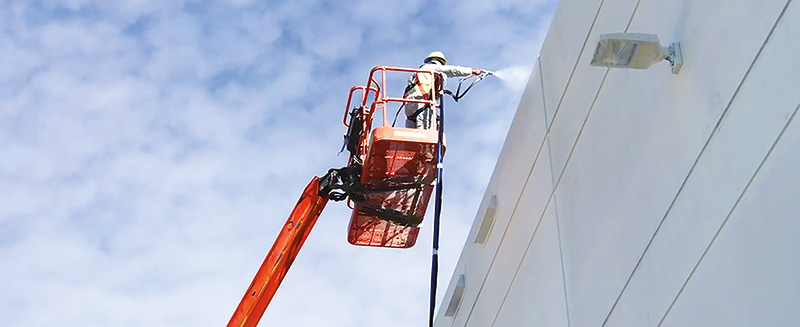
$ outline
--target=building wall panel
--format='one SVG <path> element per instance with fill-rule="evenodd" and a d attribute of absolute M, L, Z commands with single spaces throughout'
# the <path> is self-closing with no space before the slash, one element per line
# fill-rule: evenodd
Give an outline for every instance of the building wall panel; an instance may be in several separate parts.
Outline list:
<path fill-rule="evenodd" d="M 704 257 L 678 297 L 662 326 L 800 326 L 800 270 L 800 242 L 797 237 L 797 232 L 800 228 L 800 202 L 796 199 L 800 191 L 800 122 L 795 118 L 768 158 Z"/>
<path fill-rule="evenodd" d="M 699 1 L 647 2 L 658 7 L 658 15 L 650 15 L 646 21 L 663 26 L 659 21 L 681 21 L 696 31 L 677 38 L 684 44 L 686 65 L 678 76 L 670 74 L 668 65 L 661 64 L 644 71 L 614 69 L 609 72 L 557 189 L 559 215 L 563 222 L 562 226 L 571 320 L 576 327 L 602 324 L 657 227 L 739 84 L 781 9 L 780 3 L 733 3 L 721 0 L 700 2 Z M 723 6 L 728 14 L 711 20 L 702 15 L 685 15 L 686 11 L 710 11 Z M 716 40 L 712 33 L 723 28 L 742 37 Z M 747 13 L 754 24 L 739 24 L 736 18 Z M 642 23 L 637 23 L 637 30 L 651 31 Z M 565 144 L 553 142 L 554 157 L 557 149 Z"/>
<path fill-rule="evenodd" d="M 555 209 L 550 205 L 543 217 L 539 229 L 522 261 L 508 294 L 499 311 L 496 321 L 492 324 L 486 324 L 481 326 L 507 327 L 526 326 L 569 326 L 567 317 L 559 252 Z"/>
<path fill-rule="evenodd" d="M 587 0 L 585 1 L 560 1 L 556 11 L 541 50 L 542 74 L 546 83 L 543 84 L 546 103 L 547 122 L 552 122 L 557 107 L 570 79 L 571 73 L 578 63 L 579 54 L 582 50 L 587 39 L 587 35 L 592 26 L 592 23 L 603 0 Z"/>
<path fill-rule="evenodd" d="M 800 11 L 795 5 L 787 11 L 771 40 L 762 53 L 732 104 L 718 131 L 713 137 L 654 239 L 640 265 L 633 275 L 609 320 L 608 326 L 630 326 L 636 324 L 655 325 L 659 321 L 712 238 L 794 111 L 800 102 L 800 93 L 787 89 L 786 85 L 794 84 L 800 74 L 800 65 L 785 65 L 793 61 L 794 53 L 800 53 L 800 42 L 794 41 L 800 30 Z"/>
<path fill-rule="evenodd" d="M 561 174 L 575 142 L 594 101 L 606 73 L 607 69 L 589 66 L 589 63 L 593 55 L 600 34 L 623 32 L 634 13 L 636 6 L 637 0 L 618 0 L 616 1 L 604 1 L 598 15 L 593 29 L 589 33 L 589 41 L 582 53 L 572 79 L 550 127 L 550 135 L 553 171 L 556 178 Z M 545 79 L 544 84 L 549 84 L 551 81 Z"/>
<path fill-rule="evenodd" d="M 798 91 L 800 14 L 793 3 L 756 62 L 757 55 L 788 0 L 744 1 L 562 0 L 509 132 L 482 205 L 454 275 L 466 274 L 465 296 L 455 317 L 438 317 L 437 326 L 655 326 L 667 312 L 664 326 L 711 326 L 798 325 L 800 290 L 800 241 L 790 233 L 799 227 L 800 206 L 791 196 L 797 194 L 800 130 L 797 122 L 789 127 L 736 208 L 737 200 L 800 103 Z M 659 34 L 662 44 L 681 41 L 685 63 L 679 75 L 671 74 L 668 63 L 659 63 L 647 70 L 608 69 L 588 66 L 598 35 L 626 31 Z M 497 197 L 496 218 L 484 244 L 473 243 L 491 195 Z M 452 281 L 444 301 L 452 294 Z"/>
<path fill-rule="evenodd" d="M 523 192 L 518 206 L 509 224 L 494 260 L 487 275 L 486 280 L 474 305 L 476 309 L 472 313 L 467 320 L 467 326 L 489 326 L 495 318 L 500 307 L 508 293 L 510 286 L 517 273 L 524 255 L 536 234 L 555 232 L 541 229 L 540 223 L 544 213 L 547 200 L 552 191 L 551 174 L 549 161 L 545 155 L 549 152 L 545 149 L 540 161 L 536 164 Z M 558 237 L 555 234 L 538 237 Z M 553 263 L 547 261 L 548 265 Z"/>

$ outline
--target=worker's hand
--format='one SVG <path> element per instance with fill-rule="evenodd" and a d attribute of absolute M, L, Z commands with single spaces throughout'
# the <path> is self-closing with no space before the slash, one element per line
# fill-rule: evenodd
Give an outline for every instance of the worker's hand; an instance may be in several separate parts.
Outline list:
<path fill-rule="evenodd" d="M 484 72 L 482 70 L 478 69 L 473 69 L 472 74 L 475 75 L 480 75 Z"/>

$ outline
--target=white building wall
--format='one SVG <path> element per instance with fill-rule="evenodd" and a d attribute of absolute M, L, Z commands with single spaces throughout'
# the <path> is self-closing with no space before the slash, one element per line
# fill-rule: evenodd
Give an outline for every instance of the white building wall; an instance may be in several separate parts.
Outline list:
<path fill-rule="evenodd" d="M 485 196 L 437 317 L 436 326 L 800 326 L 800 218 L 800 122 L 794 121 L 800 100 L 800 5 L 789 0 L 745 1 L 713 0 L 562 0 L 518 109 Z M 604 69 L 588 65 L 599 35 L 618 32 L 658 33 L 663 44 L 681 41 L 685 63 L 679 75 L 672 75 L 666 62 L 644 70 Z M 464 296 L 453 298 L 459 276 L 464 274 Z M 481 228 L 488 232 L 483 243 L 475 242 Z M 449 305 L 454 315 L 444 315 Z"/>

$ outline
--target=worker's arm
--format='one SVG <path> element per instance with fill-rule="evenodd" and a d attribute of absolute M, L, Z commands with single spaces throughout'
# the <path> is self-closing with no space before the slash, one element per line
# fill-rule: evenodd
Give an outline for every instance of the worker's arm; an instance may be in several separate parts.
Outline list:
<path fill-rule="evenodd" d="M 432 65 L 433 69 L 444 74 L 448 77 L 467 76 L 475 74 L 476 75 L 480 74 L 482 71 L 478 69 L 474 69 L 469 67 L 465 67 L 452 65 Z"/>

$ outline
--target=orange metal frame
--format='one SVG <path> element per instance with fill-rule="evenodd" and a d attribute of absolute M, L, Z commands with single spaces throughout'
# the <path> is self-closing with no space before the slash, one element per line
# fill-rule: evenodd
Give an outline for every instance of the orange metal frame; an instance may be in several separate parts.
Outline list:
<path fill-rule="evenodd" d="M 369 107 L 368 118 L 364 121 L 371 121 L 376 110 L 383 109 L 382 121 L 383 119 L 383 126 L 389 126 L 387 115 L 385 109 L 386 104 L 390 102 L 405 103 L 417 103 L 428 104 L 434 108 L 438 107 L 436 92 L 432 92 L 431 99 L 427 100 L 421 99 L 411 99 L 400 97 L 391 97 L 387 95 L 386 80 L 386 76 L 388 71 L 400 72 L 429 74 L 431 75 L 440 73 L 427 70 L 388 66 L 377 66 L 372 69 L 366 86 L 354 86 L 350 90 L 343 120 L 344 125 L 350 127 L 347 118 L 354 92 L 358 90 L 362 91 L 360 105 L 366 108 Z M 380 82 L 376 81 L 375 74 L 380 71 Z M 372 96 L 372 104 L 368 106 L 370 93 Z"/>
<path fill-rule="evenodd" d="M 329 199 L 319 195 L 319 178 L 315 177 L 306 187 L 300 199 L 290 215 L 269 252 L 228 323 L 227 327 L 256 327 L 259 321 L 305 241 Z"/>
<path fill-rule="evenodd" d="M 351 88 L 343 119 L 344 125 L 350 127 L 347 117 L 356 91 L 360 91 L 360 106 L 364 117 L 357 155 L 363 164 L 362 182 L 379 188 L 381 183 L 375 184 L 371 178 L 392 177 L 435 176 L 435 162 L 425 162 L 425 152 L 430 153 L 430 159 L 434 159 L 435 146 L 438 136 L 436 130 L 408 129 L 404 127 L 392 127 L 388 122 L 387 104 L 393 102 L 402 104 L 409 103 L 418 103 L 427 105 L 435 110 L 439 105 L 437 99 L 438 92 L 434 92 L 429 99 L 418 99 L 388 96 L 387 72 L 426 74 L 434 75 L 440 73 L 426 70 L 386 66 L 379 66 L 372 69 L 366 85 Z M 381 218 L 360 213 L 357 206 L 348 200 L 348 206 L 354 210 L 349 227 L 348 240 L 352 245 L 403 248 L 414 246 L 420 227 L 400 225 Z M 398 191 L 393 194 L 381 193 L 367 196 L 369 202 L 375 205 L 385 206 L 417 216 L 423 215 L 433 186 L 424 186 L 418 191 Z M 429 166 L 426 173 L 402 171 L 408 166 Z M 379 119 L 383 124 L 373 130 L 373 121 Z M 375 168 L 386 171 L 375 176 Z M 381 118 L 375 117 L 378 109 L 382 111 Z"/>
<path fill-rule="evenodd" d="M 314 177 L 304 190 L 300 199 L 293 210 L 228 323 L 227 327 L 256 327 L 259 321 L 316 222 L 329 199 L 320 195 L 320 178 Z M 387 71 L 412 73 L 439 74 L 435 72 L 399 67 L 379 66 L 372 69 L 366 86 L 356 86 L 350 89 L 343 122 L 345 126 L 350 126 L 347 118 L 352 99 L 355 91 L 361 91 L 360 106 L 366 110 L 362 135 L 359 141 L 359 154 L 363 160 L 367 158 L 370 140 L 369 136 L 375 112 L 379 109 L 383 111 L 383 127 L 389 127 L 385 105 L 390 102 L 427 104 L 434 108 L 438 107 L 435 91 L 430 100 L 412 99 L 388 96 L 385 88 Z M 419 227 L 411 227 L 392 224 L 391 228 L 407 235 L 411 234 L 415 240 Z M 375 77 L 380 71 L 380 83 Z M 384 225 L 391 223 L 384 221 Z M 352 203 L 347 204 L 352 208 Z"/>
<path fill-rule="evenodd" d="M 363 130 L 359 143 L 359 152 L 362 157 L 366 155 L 367 148 L 369 144 L 368 138 L 376 110 L 382 110 L 382 126 L 387 127 L 391 126 L 388 121 L 386 108 L 386 104 L 391 102 L 402 103 L 418 103 L 430 105 L 434 109 L 438 108 L 437 92 L 433 92 L 429 100 L 398 97 L 392 97 L 387 94 L 386 80 L 387 72 L 419 73 L 432 75 L 441 73 L 425 70 L 391 66 L 377 66 L 371 70 L 366 87 L 363 85 L 352 87 L 349 92 L 347 103 L 345 107 L 343 118 L 343 123 L 346 127 L 350 127 L 348 119 L 354 93 L 361 90 L 360 106 L 368 111 L 365 116 Z M 380 72 L 380 82 L 375 78 L 377 72 Z M 352 209 L 352 204 L 348 201 L 348 206 Z M 372 97 L 370 102 L 370 94 Z"/>
<path fill-rule="evenodd" d="M 432 75 L 441 73 L 425 70 L 402 67 L 388 66 L 377 66 L 372 69 L 366 85 L 355 86 L 350 89 L 347 103 L 345 107 L 343 118 L 343 124 L 347 127 L 349 127 L 348 115 L 351 107 L 353 96 L 356 91 L 361 91 L 360 107 L 367 109 L 364 121 L 363 131 L 359 143 L 359 152 L 362 156 L 366 155 L 367 148 L 369 144 L 368 139 L 368 132 L 371 128 L 375 113 L 378 109 L 382 111 L 382 126 L 389 127 L 390 126 L 387 116 L 386 105 L 391 102 L 404 104 L 405 103 L 418 103 L 430 105 L 432 109 L 438 108 L 437 96 L 437 92 L 432 92 L 430 99 L 413 99 L 401 97 L 392 97 L 387 94 L 387 72 L 416 73 L 428 74 Z M 380 83 L 375 77 L 379 73 Z M 348 201 L 348 206 L 352 209 L 352 204 Z"/>

